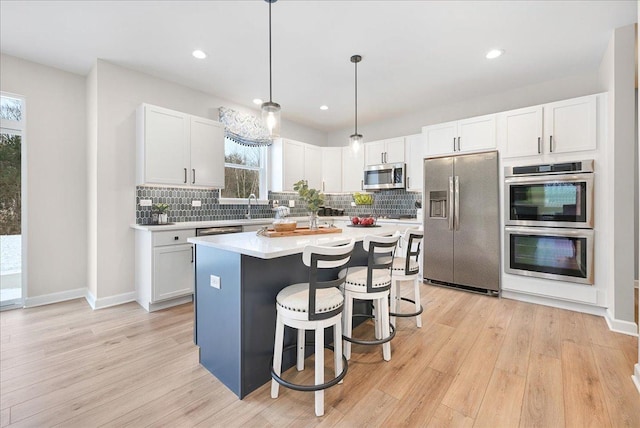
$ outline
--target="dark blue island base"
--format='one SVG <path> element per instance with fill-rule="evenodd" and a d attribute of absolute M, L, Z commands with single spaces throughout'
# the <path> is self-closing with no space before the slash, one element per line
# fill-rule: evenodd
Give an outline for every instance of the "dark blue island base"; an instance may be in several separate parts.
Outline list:
<path fill-rule="evenodd" d="M 263 259 L 202 245 L 196 245 L 195 327 L 195 340 L 200 349 L 200 363 L 237 395 L 241 399 L 270 380 L 270 362 L 273 355 L 276 315 L 275 301 L 278 291 L 291 284 L 308 281 L 308 268 L 303 264 L 301 253 L 270 259 Z M 362 248 L 362 242 L 357 242 L 350 265 L 366 265 L 367 254 Z M 283 371 L 295 364 L 295 352 L 283 355 Z M 295 343 L 295 334 L 289 329 L 285 330 L 285 346 Z M 220 289 L 212 287 L 211 275 L 220 277 Z M 326 343 L 333 343 L 332 329 L 325 331 Z M 365 309 L 363 304 L 356 312 L 364 313 Z"/>

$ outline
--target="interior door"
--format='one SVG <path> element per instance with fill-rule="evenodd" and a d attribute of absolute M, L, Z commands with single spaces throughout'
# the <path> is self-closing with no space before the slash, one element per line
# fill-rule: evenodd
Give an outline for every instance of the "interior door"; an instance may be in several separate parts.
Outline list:
<path fill-rule="evenodd" d="M 452 283 L 454 282 L 453 250 L 454 250 L 453 232 L 450 228 L 451 213 L 449 208 L 451 203 L 450 180 L 453 176 L 453 157 L 444 157 L 442 158 L 428 159 L 424 161 L 424 195 L 425 200 L 424 211 L 424 227 L 425 231 L 423 265 L 424 277 L 428 279 Z"/>
<path fill-rule="evenodd" d="M 459 188 L 458 197 L 457 218 L 453 241 L 454 258 L 454 283 L 485 289 L 498 291 L 500 271 L 499 209 L 498 192 L 498 159 L 497 152 L 482 153 L 455 157 L 453 172 L 459 183 L 455 187 Z"/>

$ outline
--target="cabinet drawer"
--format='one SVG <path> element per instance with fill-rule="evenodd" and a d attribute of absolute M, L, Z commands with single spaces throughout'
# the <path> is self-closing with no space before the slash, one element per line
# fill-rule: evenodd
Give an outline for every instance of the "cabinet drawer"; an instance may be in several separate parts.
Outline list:
<path fill-rule="evenodd" d="M 177 230 L 165 231 L 153 232 L 153 245 L 154 247 L 167 245 L 186 244 L 188 238 L 195 237 L 195 229 L 189 229 L 187 230 Z"/>

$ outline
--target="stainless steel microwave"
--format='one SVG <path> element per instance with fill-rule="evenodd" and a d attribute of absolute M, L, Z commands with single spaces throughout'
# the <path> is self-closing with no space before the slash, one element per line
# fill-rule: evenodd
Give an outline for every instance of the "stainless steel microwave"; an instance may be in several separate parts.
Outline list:
<path fill-rule="evenodd" d="M 364 170 L 363 189 L 368 190 L 391 189 L 405 188 L 406 166 L 404 163 L 395 163 L 391 164 L 382 164 L 366 166 Z"/>

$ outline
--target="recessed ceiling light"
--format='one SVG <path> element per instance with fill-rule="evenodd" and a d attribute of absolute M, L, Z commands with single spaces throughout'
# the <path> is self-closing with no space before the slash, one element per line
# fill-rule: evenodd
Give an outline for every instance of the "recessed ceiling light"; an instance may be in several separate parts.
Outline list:
<path fill-rule="evenodd" d="M 201 50 L 194 50 L 192 53 L 193 56 L 198 59 L 204 59 L 207 57 L 206 53 Z"/>
<path fill-rule="evenodd" d="M 486 54 L 486 58 L 489 59 L 494 59 L 500 57 L 504 52 L 504 50 L 498 49 L 492 49 Z"/>
<path fill-rule="evenodd" d="M 319 107 L 321 108 L 319 109 L 324 110 L 328 110 L 328 106 L 324 105 L 323 105 Z"/>
<path fill-rule="evenodd" d="M 263 100 L 258 98 L 254 98 L 256 99 L 253 99 L 253 103 L 257 105 L 261 105 L 263 104 Z"/>

